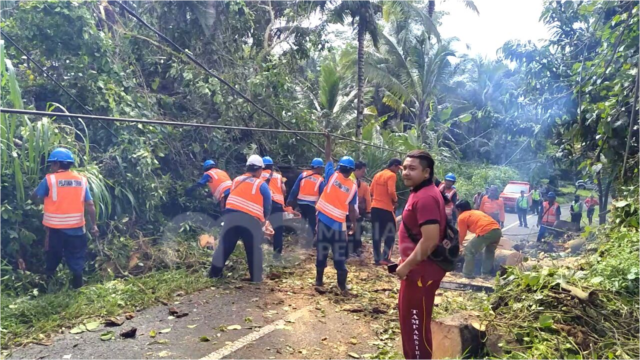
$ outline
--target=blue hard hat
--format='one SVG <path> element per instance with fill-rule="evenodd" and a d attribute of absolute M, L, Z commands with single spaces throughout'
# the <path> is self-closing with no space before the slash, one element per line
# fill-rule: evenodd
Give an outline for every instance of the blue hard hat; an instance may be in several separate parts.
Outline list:
<path fill-rule="evenodd" d="M 205 170 L 210 167 L 212 166 L 216 166 L 216 163 L 212 160 L 206 160 L 203 164 L 203 169 L 205 169 Z"/>
<path fill-rule="evenodd" d="M 355 163 L 354 159 L 348 156 L 345 156 L 341 158 L 338 163 L 338 166 L 343 166 L 348 168 L 355 169 Z"/>
<path fill-rule="evenodd" d="M 55 148 L 51 153 L 47 161 L 48 162 L 62 162 L 75 163 L 75 161 L 73 155 L 71 151 L 65 148 Z"/>
<path fill-rule="evenodd" d="M 556 194 L 553 192 L 549 192 L 547 195 L 548 198 L 554 198 L 554 199 L 556 198 Z"/>
<path fill-rule="evenodd" d="M 456 176 L 452 173 L 450 173 L 446 175 L 444 179 L 447 180 L 451 181 L 456 182 Z"/>
<path fill-rule="evenodd" d="M 311 167 L 314 168 L 319 168 L 324 167 L 324 163 L 322 159 L 320 158 L 314 158 L 311 162 Z"/>
<path fill-rule="evenodd" d="M 273 165 L 273 161 L 271 157 L 267 156 L 266 156 L 262 158 L 264 165 Z"/>

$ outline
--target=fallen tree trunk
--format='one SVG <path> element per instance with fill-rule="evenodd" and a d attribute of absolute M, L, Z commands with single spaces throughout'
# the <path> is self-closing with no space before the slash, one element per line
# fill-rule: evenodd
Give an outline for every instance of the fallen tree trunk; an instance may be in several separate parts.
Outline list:
<path fill-rule="evenodd" d="M 433 351 L 432 358 L 436 359 L 451 358 L 478 358 L 482 353 L 484 346 L 482 339 L 484 338 L 484 330 L 477 317 L 474 313 L 468 312 L 461 312 L 445 318 L 432 321 L 431 326 L 433 345 Z"/>

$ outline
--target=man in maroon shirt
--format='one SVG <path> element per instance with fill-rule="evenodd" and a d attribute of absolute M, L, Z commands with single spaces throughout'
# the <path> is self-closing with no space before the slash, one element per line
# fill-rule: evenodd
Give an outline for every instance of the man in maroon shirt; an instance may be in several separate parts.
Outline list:
<path fill-rule="evenodd" d="M 401 262 L 396 271 L 397 276 L 402 280 L 398 300 L 403 352 L 406 359 L 432 359 L 432 350 L 431 319 L 435 294 L 445 274 L 444 270 L 429 258 L 430 254 L 444 238 L 446 229 L 446 216 L 443 197 L 433 182 L 433 178 L 435 162 L 428 152 L 420 150 L 413 150 L 404 159 L 402 177 L 405 185 L 411 188 L 411 193 L 402 216 L 404 224 L 399 231 L 399 247 Z M 416 244 L 411 238 L 420 239 Z"/>

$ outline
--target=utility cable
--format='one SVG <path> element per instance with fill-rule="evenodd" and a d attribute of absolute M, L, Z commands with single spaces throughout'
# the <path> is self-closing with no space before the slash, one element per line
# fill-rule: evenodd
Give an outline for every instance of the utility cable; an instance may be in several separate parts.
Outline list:
<path fill-rule="evenodd" d="M 258 105 L 236 88 L 209 69 L 189 53 L 159 31 L 150 25 L 133 11 L 120 1 L 116 3 L 127 13 L 154 33 L 163 40 L 175 48 L 189 59 L 193 63 L 202 69 L 238 95 L 270 118 L 276 121 L 289 130 L 288 132 L 293 133 L 319 150 L 324 151 L 323 149 L 305 137 L 301 135 L 303 132 L 293 130 L 291 127 L 271 113 Z"/>
<path fill-rule="evenodd" d="M 219 129 L 244 130 L 283 133 L 294 133 L 320 135 L 324 135 L 324 132 L 280 129 L 258 128 L 221 125 L 192 123 L 169 121 L 151 120 L 132 118 L 123 118 L 94 115 L 86 115 L 40 111 L 16 109 L 0 108 L 0 112 L 12 114 L 40 116 L 59 117 L 65 117 L 69 118 L 76 117 L 81 117 L 94 120 L 101 120 L 118 122 L 139 123 L 153 125 L 161 125 L 187 127 L 218 128 Z"/>
<path fill-rule="evenodd" d="M 32 63 L 47 77 L 76 102 L 81 107 L 82 107 L 87 114 L 92 115 L 92 112 L 83 104 L 61 84 L 48 72 L 33 59 L 28 53 L 15 43 L 12 38 L 3 31 L 1 33 L 5 38 L 7 40 Z M 114 136 L 116 137 L 118 136 L 101 121 L 98 122 Z M 77 117 L 82 117 L 81 115 Z"/>

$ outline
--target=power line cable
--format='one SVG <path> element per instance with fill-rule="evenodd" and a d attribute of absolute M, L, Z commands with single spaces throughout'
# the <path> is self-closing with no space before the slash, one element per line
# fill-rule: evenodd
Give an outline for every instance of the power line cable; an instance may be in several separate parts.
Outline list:
<path fill-rule="evenodd" d="M 74 118 L 72 117 L 81 117 L 94 120 L 101 120 L 118 122 L 139 123 L 153 125 L 161 125 L 187 127 L 193 127 L 240 130 L 248 130 L 262 132 L 291 133 L 295 133 L 319 135 L 324 135 L 324 132 L 280 129 L 258 128 L 221 125 L 179 122 L 171 121 L 151 120 L 132 118 L 123 118 L 95 115 L 85 115 L 66 113 L 61 113 L 44 111 L 40 111 L 16 109 L 0 108 L 0 112 L 12 114 L 25 115 Z"/>
<path fill-rule="evenodd" d="M 270 118 L 276 121 L 289 130 L 288 132 L 294 133 L 303 140 L 307 142 L 321 151 L 325 151 L 324 150 L 304 136 L 300 135 L 303 132 L 294 131 L 291 127 L 271 113 L 258 105 L 236 88 L 209 69 L 189 53 L 174 42 L 162 33 L 150 25 L 133 11 L 120 1 L 116 3 L 127 13 L 147 28 L 156 34 L 160 38 L 174 47 L 183 54 L 193 63 L 202 69 L 238 95 Z"/>
<path fill-rule="evenodd" d="M 47 77 L 69 96 L 78 104 L 83 108 L 86 113 L 92 115 L 92 112 L 81 102 L 72 94 L 61 84 L 48 72 L 41 66 L 24 50 L 19 46 L 16 43 L 12 38 L 3 31 L 1 34 L 20 52 L 30 61 Z M 112 135 L 117 137 L 117 135 L 103 123 L 100 120 L 99 123 L 109 131 Z M 82 117 L 81 115 L 77 117 Z"/>

